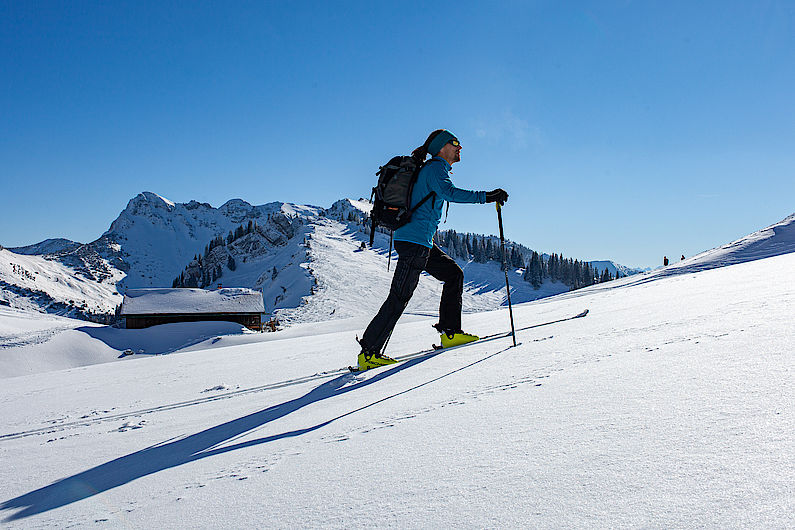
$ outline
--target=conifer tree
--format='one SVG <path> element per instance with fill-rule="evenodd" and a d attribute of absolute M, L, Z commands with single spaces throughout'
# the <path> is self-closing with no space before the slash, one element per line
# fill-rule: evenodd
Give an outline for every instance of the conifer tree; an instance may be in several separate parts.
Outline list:
<path fill-rule="evenodd" d="M 542 283 L 541 266 L 541 262 L 539 254 L 534 251 L 531 256 L 530 261 L 525 272 L 524 278 L 530 283 L 532 284 L 534 289 L 539 289 Z"/>

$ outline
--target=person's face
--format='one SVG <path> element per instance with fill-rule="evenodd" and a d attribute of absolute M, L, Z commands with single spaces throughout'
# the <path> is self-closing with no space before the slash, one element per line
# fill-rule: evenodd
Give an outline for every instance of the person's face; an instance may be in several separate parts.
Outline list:
<path fill-rule="evenodd" d="M 439 155 L 449 162 L 451 165 L 461 160 L 460 154 L 462 148 L 458 140 L 453 140 L 449 142 L 440 150 Z"/>

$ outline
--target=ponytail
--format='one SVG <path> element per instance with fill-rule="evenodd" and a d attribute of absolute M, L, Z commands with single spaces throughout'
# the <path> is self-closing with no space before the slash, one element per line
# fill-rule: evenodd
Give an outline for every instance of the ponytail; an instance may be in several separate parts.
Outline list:
<path fill-rule="evenodd" d="M 440 129 L 432 132 L 428 137 L 423 145 L 418 147 L 413 151 L 411 156 L 421 163 L 424 162 L 428 155 L 428 150 L 431 143 L 438 135 L 444 131 L 444 129 Z"/>

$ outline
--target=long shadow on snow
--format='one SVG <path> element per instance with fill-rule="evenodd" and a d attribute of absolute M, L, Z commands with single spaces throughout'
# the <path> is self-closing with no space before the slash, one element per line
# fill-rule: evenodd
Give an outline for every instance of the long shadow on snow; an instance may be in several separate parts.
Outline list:
<path fill-rule="evenodd" d="M 155 473 L 208 457 L 243 448 L 305 434 L 323 427 L 339 419 L 392 397 L 386 397 L 313 426 L 223 447 L 217 447 L 226 442 L 311 404 L 368 386 L 435 356 L 435 352 L 424 356 L 402 362 L 370 379 L 342 388 L 350 376 L 345 374 L 316 387 L 305 395 L 177 440 L 165 442 L 116 459 L 0 504 L 0 510 L 22 509 L 7 518 L 5 522 L 17 520 L 58 508 L 90 497 Z M 399 395 L 430 382 L 430 381 L 394 395 Z"/>

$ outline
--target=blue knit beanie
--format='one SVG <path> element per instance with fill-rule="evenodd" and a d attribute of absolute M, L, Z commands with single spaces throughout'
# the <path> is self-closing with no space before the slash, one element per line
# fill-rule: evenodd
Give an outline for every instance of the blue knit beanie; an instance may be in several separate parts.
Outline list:
<path fill-rule="evenodd" d="M 437 135 L 428 146 L 428 153 L 432 156 L 436 156 L 443 147 L 449 142 L 453 140 L 457 139 L 452 133 L 447 130 L 442 130 L 442 132 Z"/>

